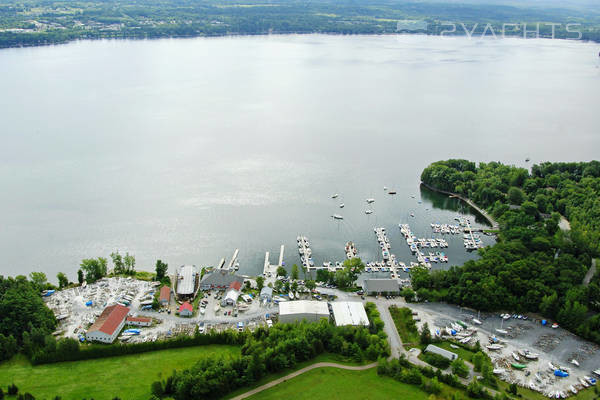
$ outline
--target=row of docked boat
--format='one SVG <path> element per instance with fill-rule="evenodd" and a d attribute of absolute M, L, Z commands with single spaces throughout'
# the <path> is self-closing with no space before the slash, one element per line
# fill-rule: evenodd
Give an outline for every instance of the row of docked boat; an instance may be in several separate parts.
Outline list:
<path fill-rule="evenodd" d="M 391 246 L 388 237 L 387 237 L 385 228 L 381 227 L 375 227 L 374 231 L 381 249 L 382 255 L 384 262 L 390 261 L 391 253 Z"/>
<path fill-rule="evenodd" d="M 314 266 L 314 262 L 312 258 L 312 251 L 310 247 L 310 244 L 307 237 L 303 236 L 297 236 L 298 253 L 299 252 L 302 265 L 308 269 Z"/>
<path fill-rule="evenodd" d="M 448 224 L 439 224 L 431 223 L 431 227 L 434 233 L 449 234 L 459 234 L 463 232 L 463 228 L 462 227 L 458 225 Z"/>
<path fill-rule="evenodd" d="M 355 245 L 352 241 L 350 241 L 346 243 L 345 247 L 345 251 L 347 259 L 357 258 L 358 251 Z"/>

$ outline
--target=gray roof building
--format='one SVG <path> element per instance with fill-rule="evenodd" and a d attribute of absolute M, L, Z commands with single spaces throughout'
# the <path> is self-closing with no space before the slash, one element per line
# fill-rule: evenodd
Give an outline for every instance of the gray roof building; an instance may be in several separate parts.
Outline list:
<path fill-rule="evenodd" d="M 177 279 L 177 295 L 182 296 L 186 296 L 193 295 L 195 291 L 196 285 L 196 280 L 198 273 L 195 265 L 184 265 L 179 268 Z"/>
<path fill-rule="evenodd" d="M 243 285 L 244 278 L 235 274 L 231 274 L 229 270 L 224 270 L 218 269 L 214 271 L 209 273 L 208 273 L 201 279 L 200 283 L 200 287 L 202 290 L 221 289 L 228 289 L 233 282 L 238 282 Z"/>
<path fill-rule="evenodd" d="M 265 286 L 261 289 L 260 298 L 262 300 L 266 299 L 269 301 L 271 301 L 273 293 L 273 289 L 271 287 Z"/>
<path fill-rule="evenodd" d="M 429 352 L 437 354 L 446 358 L 452 361 L 458 358 L 457 354 L 444 349 L 431 344 L 430 344 L 426 347 L 425 352 Z"/>
<path fill-rule="evenodd" d="M 363 283 L 363 288 L 366 293 L 369 294 L 387 293 L 392 294 L 399 294 L 400 288 L 398 281 L 394 279 L 365 279 Z"/>

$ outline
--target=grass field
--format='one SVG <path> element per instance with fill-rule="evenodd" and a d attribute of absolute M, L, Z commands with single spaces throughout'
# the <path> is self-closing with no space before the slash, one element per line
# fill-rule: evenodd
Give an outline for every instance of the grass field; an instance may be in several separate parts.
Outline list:
<path fill-rule="evenodd" d="M 349 360 L 340 355 L 328 353 L 324 353 L 319 355 L 314 359 L 296 364 L 293 368 L 290 368 L 275 374 L 271 374 L 252 385 L 242 388 L 230 393 L 225 397 L 229 399 L 274 380 L 310 365 L 321 362 L 334 362 L 339 364 L 352 365 L 362 365 L 367 364 L 370 362 L 358 363 Z"/>
<path fill-rule="evenodd" d="M 97 400 L 112 399 L 115 395 L 128 400 L 147 400 L 150 396 L 150 386 L 152 382 L 170 375 L 174 369 L 180 370 L 192 366 L 199 359 L 206 356 L 239 354 L 239 348 L 232 346 L 209 345 L 158 351 L 146 353 L 100 359 L 33 366 L 22 356 L 18 356 L 7 362 L 0 364 L 0 384 L 5 391 L 8 384 L 15 382 L 21 393 L 29 392 L 39 399 L 50 399 L 59 394 L 63 400 L 90 398 Z"/>
<path fill-rule="evenodd" d="M 389 310 L 397 330 L 402 340 L 403 344 L 405 348 L 417 346 L 420 342 L 420 338 L 410 309 L 405 307 L 399 308 L 395 306 L 391 306 Z"/>
<path fill-rule="evenodd" d="M 416 386 L 401 383 L 391 378 L 378 376 L 375 368 L 363 371 L 352 371 L 333 368 L 319 368 L 305 373 L 288 381 L 256 394 L 248 399 L 257 400 L 304 399 L 317 400 L 332 400 L 336 399 L 353 400 L 368 399 L 372 400 L 381 399 L 399 399 L 426 400 L 429 396 Z"/>

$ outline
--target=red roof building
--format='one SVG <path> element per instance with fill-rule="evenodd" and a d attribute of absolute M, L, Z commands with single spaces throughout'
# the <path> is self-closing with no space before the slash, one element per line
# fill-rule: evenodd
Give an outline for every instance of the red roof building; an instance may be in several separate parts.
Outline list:
<path fill-rule="evenodd" d="M 160 290 L 159 301 L 162 305 L 166 305 L 170 302 L 171 290 L 169 286 L 165 285 L 166 286 L 162 286 Z"/>
<path fill-rule="evenodd" d="M 236 289 L 234 290 L 240 291 L 242 286 L 242 283 L 238 281 L 233 281 L 229 286 L 230 289 Z"/>
<path fill-rule="evenodd" d="M 101 315 L 96 320 L 92 326 L 88 330 L 86 334 L 86 339 L 93 341 L 99 341 L 108 343 L 112 343 L 121 330 L 124 324 L 130 309 L 119 304 L 117 304 L 105 308 Z"/>
<path fill-rule="evenodd" d="M 190 303 L 186 301 L 180 306 L 179 311 L 179 315 L 182 316 L 192 316 L 193 312 L 193 307 Z"/>

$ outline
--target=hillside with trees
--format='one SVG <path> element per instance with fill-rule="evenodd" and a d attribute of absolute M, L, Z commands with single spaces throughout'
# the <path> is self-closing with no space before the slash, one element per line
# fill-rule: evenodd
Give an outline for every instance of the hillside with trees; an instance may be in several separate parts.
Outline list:
<path fill-rule="evenodd" d="M 538 312 L 548 318 L 555 319 L 564 327 L 588 339 L 600 343 L 600 274 L 596 273 L 589 284 L 584 284 L 583 279 L 590 267 L 592 259 L 600 254 L 600 162 L 564 163 L 544 163 L 533 166 L 531 172 L 525 169 L 494 162 L 477 164 L 464 160 L 449 160 L 433 163 L 422 172 L 421 179 L 425 184 L 469 198 L 489 212 L 500 224 L 498 242 L 493 246 L 480 250 L 480 258 L 445 271 L 412 270 L 411 277 L 419 299 L 442 300 L 486 311 L 507 310 Z M 570 231 L 558 228 L 562 214 L 570 223 Z"/>
<path fill-rule="evenodd" d="M 437 35 L 443 32 L 454 35 L 502 35 L 523 37 L 525 31 L 534 32 L 539 23 L 539 36 L 562 38 L 577 39 L 579 35 L 572 31 L 580 31 L 582 40 L 600 41 L 600 13 L 598 5 L 570 6 L 563 3 L 540 7 L 533 2 L 522 2 L 518 5 L 501 0 L 485 3 L 470 2 L 384 1 L 356 2 L 351 0 L 310 2 L 292 0 L 252 1 L 245 0 L 237 2 L 214 0 L 200 2 L 143 0 L 138 2 L 81 0 L 71 2 L 32 0 L 19 1 L 8 0 L 0 4 L 0 47 L 32 46 L 66 42 L 81 39 L 120 38 L 145 39 L 149 38 L 304 33 L 353 34 L 388 34 L 401 32 Z M 449 20 L 457 24 L 454 30 L 446 24 Z M 569 31 L 566 24 L 573 24 Z"/>

